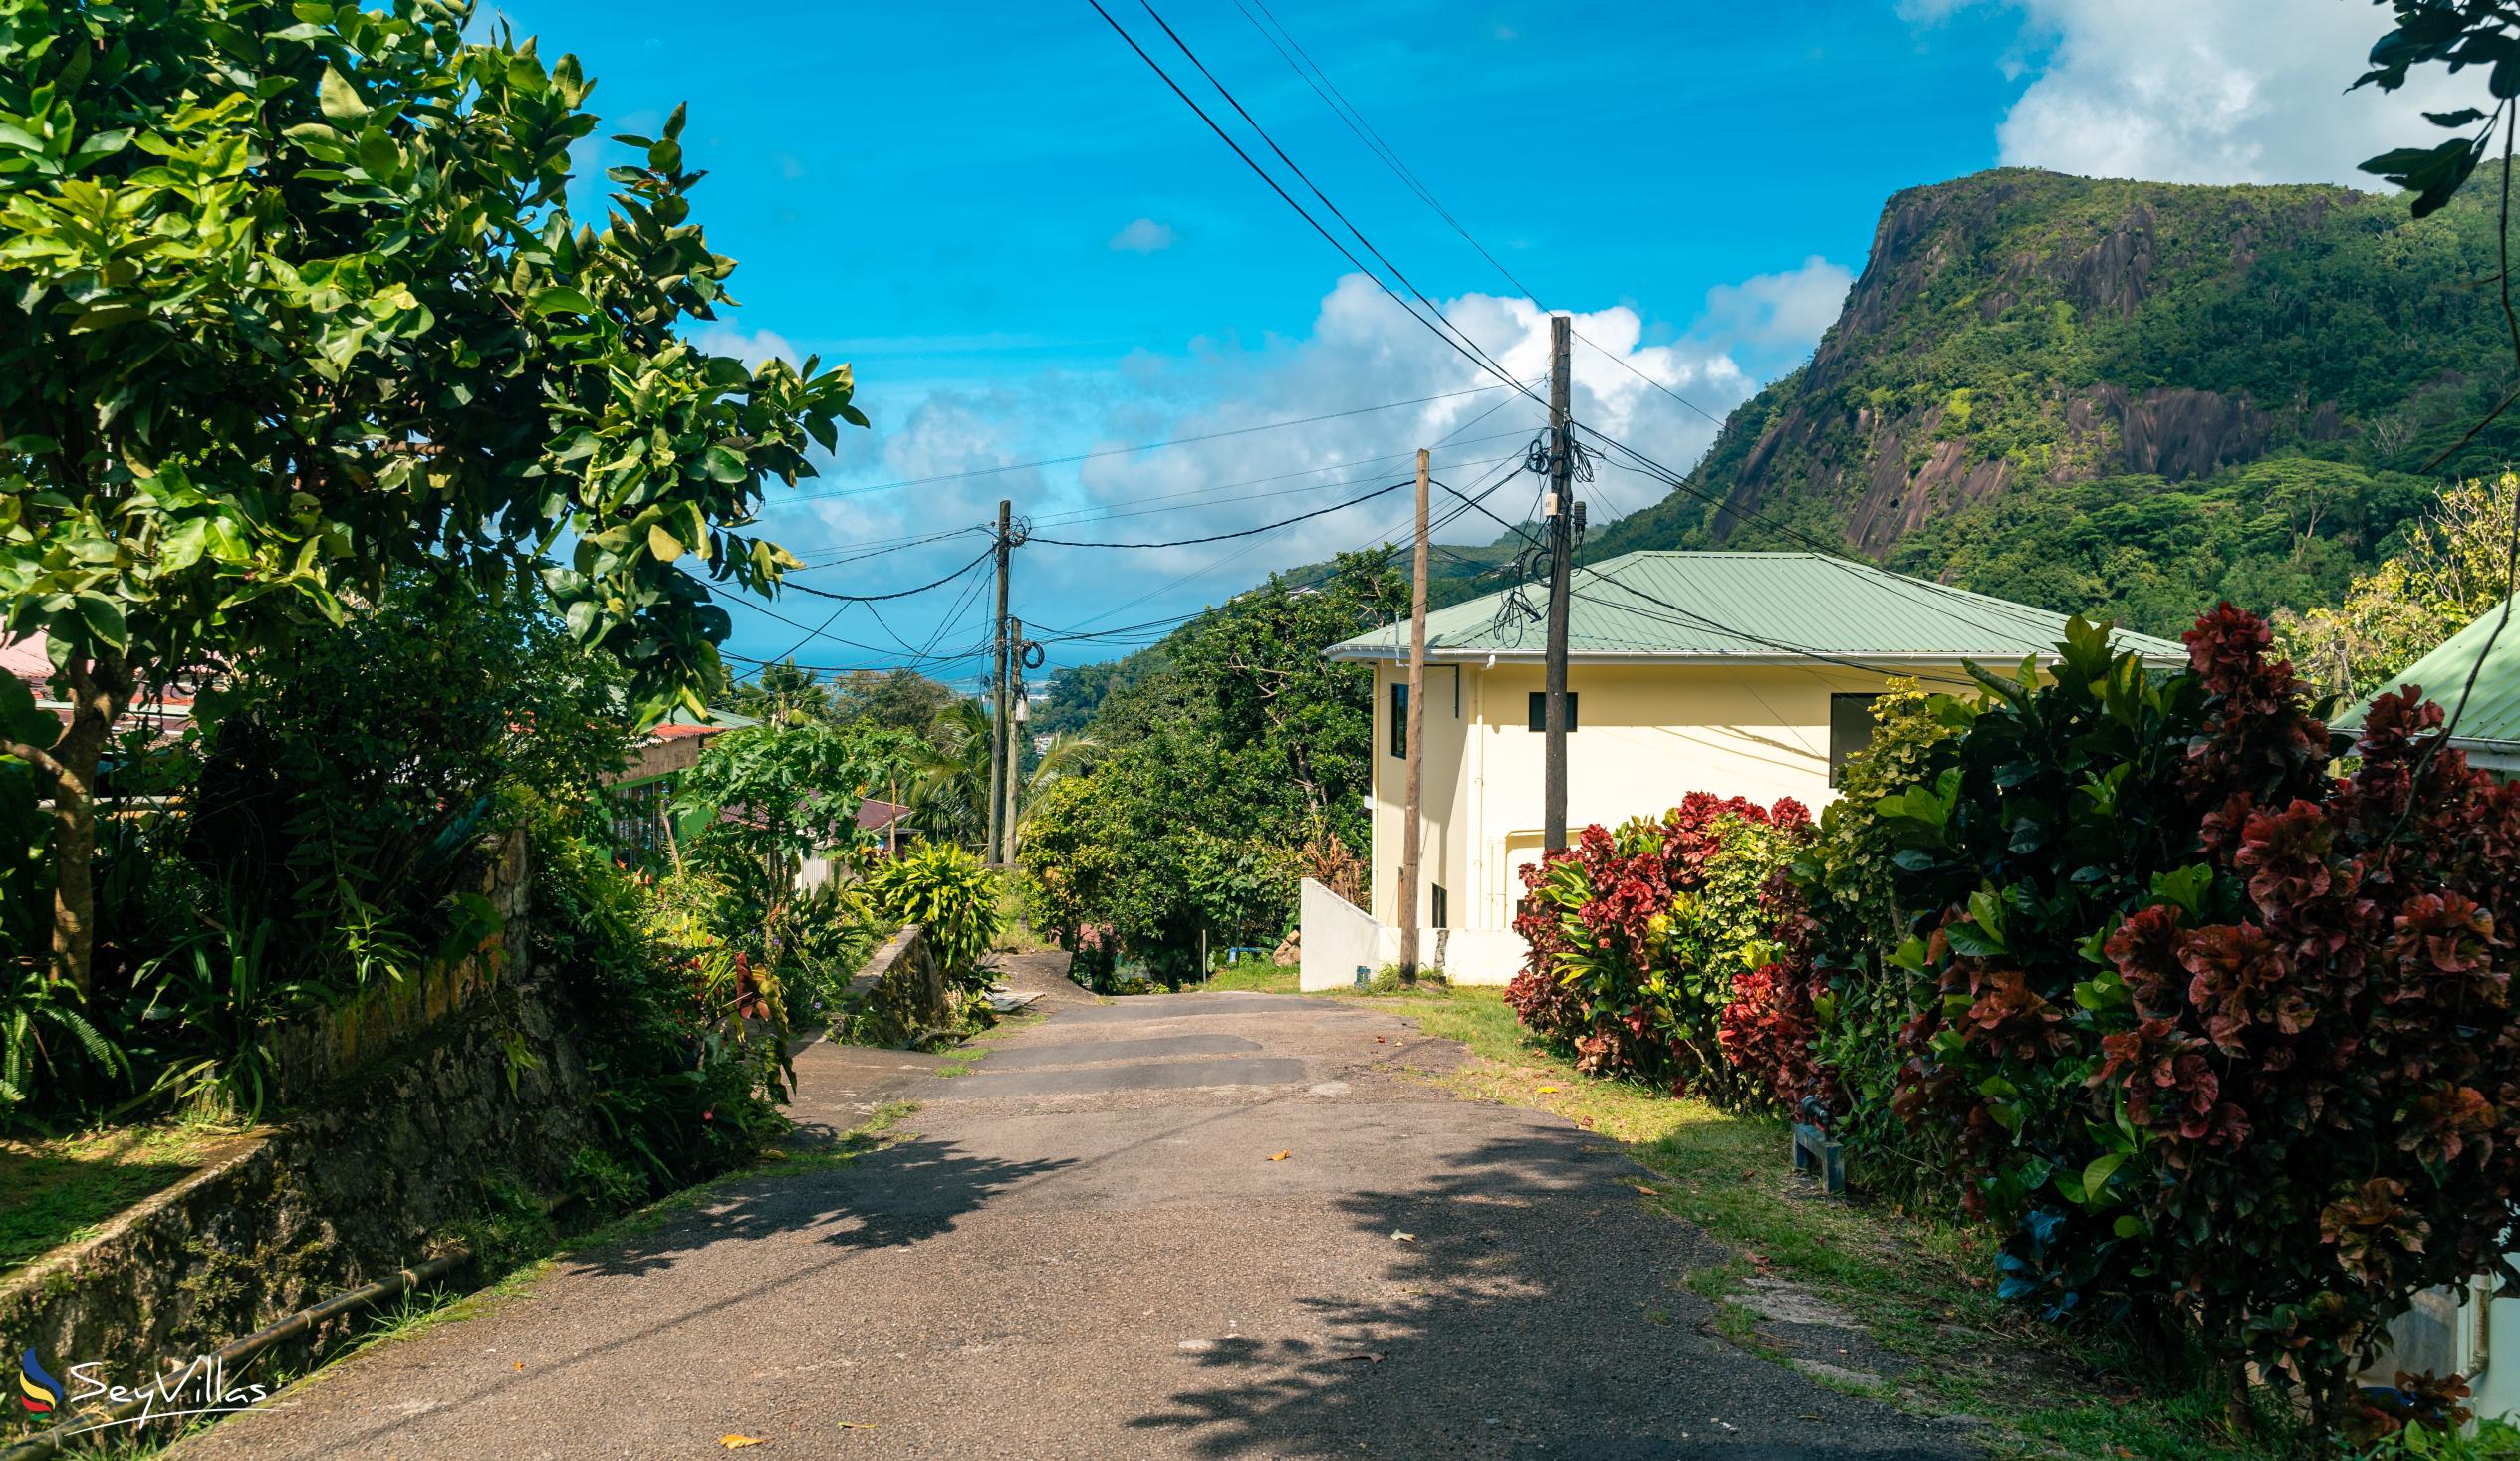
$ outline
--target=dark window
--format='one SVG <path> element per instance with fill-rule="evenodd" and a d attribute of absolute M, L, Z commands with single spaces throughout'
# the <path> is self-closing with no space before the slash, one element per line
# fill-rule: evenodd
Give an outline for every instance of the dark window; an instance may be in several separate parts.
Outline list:
<path fill-rule="evenodd" d="M 1388 735 L 1389 753 L 1392 757 L 1405 758 L 1407 751 L 1408 685 L 1394 682 L 1390 687 L 1390 711 Z"/>
<path fill-rule="evenodd" d="M 1546 702 L 1547 697 L 1545 692 L 1530 692 L 1528 704 L 1528 729 L 1536 733 L 1545 731 Z M 1579 694 L 1570 691 L 1565 695 L 1567 730 L 1573 732 L 1579 729 L 1580 721 L 1578 710 Z"/>
<path fill-rule="evenodd" d="M 1430 884 L 1431 926 L 1438 929 L 1448 928 L 1448 909 L 1446 889 L 1440 885 Z"/>
<path fill-rule="evenodd" d="M 1829 782 L 1832 787 L 1839 785 L 1842 770 L 1848 759 L 1869 746 L 1873 736 L 1874 726 L 1871 708 L 1878 695 L 1870 693 L 1833 693 L 1830 698 Z"/>

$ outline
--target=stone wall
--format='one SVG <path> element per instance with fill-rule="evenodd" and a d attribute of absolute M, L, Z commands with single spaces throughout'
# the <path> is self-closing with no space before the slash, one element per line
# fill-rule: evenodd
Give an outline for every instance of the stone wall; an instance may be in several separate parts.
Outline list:
<path fill-rule="evenodd" d="M 185 1361 L 297 1311 L 459 1245 L 473 1224 L 497 1210 L 535 1212 L 564 1192 L 573 1155 L 591 1140 L 588 1074 L 556 993 L 535 970 L 507 965 L 498 942 L 378 1002 L 363 1001 L 275 1040 L 291 1084 L 311 1096 L 274 1126 L 241 1137 L 207 1167 L 0 1284 L 0 1353 L 35 1348 L 53 1367 L 101 1359 L 114 1374 L 150 1372 L 159 1360 Z M 508 915 L 504 948 L 526 949 L 528 862 L 521 840 L 502 845 L 485 883 Z"/>
<path fill-rule="evenodd" d="M 919 925 L 905 925 L 880 948 L 853 979 L 844 997 L 844 1018 L 833 1022 L 832 1033 L 879 1045 L 909 1045 L 952 1028 L 953 1008 L 943 976 Z"/>

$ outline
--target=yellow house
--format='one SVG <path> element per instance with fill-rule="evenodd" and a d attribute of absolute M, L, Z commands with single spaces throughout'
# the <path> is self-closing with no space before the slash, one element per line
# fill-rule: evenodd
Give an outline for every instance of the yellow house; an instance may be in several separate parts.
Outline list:
<path fill-rule="evenodd" d="M 1968 687 L 1968 661 L 2007 671 L 2027 657 L 2052 663 L 2064 616 L 1814 553 L 1639 552 L 1576 570 L 1570 603 L 1568 828 L 1661 813 L 1694 790 L 1770 803 L 1791 796 L 1816 812 L 1831 798 L 1834 769 L 1870 739 L 1870 703 L 1891 677 L 1916 676 L 1931 686 Z M 1419 957 L 1460 983 L 1510 980 L 1522 957 L 1511 923 L 1524 865 L 1541 859 L 1544 842 L 1542 703 L 1546 587 L 1488 596 L 1429 613 L 1424 684 Z M 1376 710 L 1370 907 L 1361 910 L 1315 882 L 1303 888 L 1302 987 L 1343 985 L 1396 957 L 1409 627 L 1405 621 L 1332 646 L 1329 658 L 1374 666 Z M 2122 631 L 2117 641 L 2154 663 L 2184 664 L 2184 648 L 2171 641 Z"/>

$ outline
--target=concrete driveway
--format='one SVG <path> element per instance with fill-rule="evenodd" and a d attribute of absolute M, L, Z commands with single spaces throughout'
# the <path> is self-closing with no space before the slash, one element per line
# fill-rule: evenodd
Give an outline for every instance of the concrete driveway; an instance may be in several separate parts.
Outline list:
<path fill-rule="evenodd" d="M 638 1458 L 719 1455 L 727 1437 L 763 1437 L 748 1457 L 1010 1457 L 1555 1456 L 1574 1458 L 1944 1458 L 1976 1454 L 1948 1428 L 1836 1392 L 1713 1337 L 1710 1307 L 1676 1282 L 1722 1254 L 1701 1234 L 1645 1210 L 1629 1185 L 1640 1172 L 1587 1133 L 1536 1113 L 1449 1097 L 1416 1075 L 1463 1058 L 1398 1018 L 1338 1000 L 1200 993 L 1095 1004 L 1033 964 L 1013 979 L 1051 990 L 1049 1019 L 1008 1039 L 966 1075 L 937 1077 L 939 1058 L 816 1047 L 800 1059 L 799 1119 L 843 1130 L 886 1098 L 917 1101 L 900 1142 L 847 1164 L 746 1178 L 651 1232 L 586 1252 L 484 1313 L 370 1350 L 282 1398 L 285 1408 L 233 1418 L 178 1452 L 183 1458 Z"/>

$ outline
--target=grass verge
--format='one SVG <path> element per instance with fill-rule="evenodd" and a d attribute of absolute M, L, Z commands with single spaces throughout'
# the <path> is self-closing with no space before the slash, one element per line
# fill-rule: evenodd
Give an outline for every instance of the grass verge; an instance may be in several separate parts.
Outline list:
<path fill-rule="evenodd" d="M 1496 989 L 1432 986 L 1408 994 L 1381 988 L 1346 996 L 1414 1019 L 1425 1034 L 1460 1042 L 1478 1059 L 1436 1079 L 1459 1094 L 1555 1113 L 1614 1142 L 1661 1179 L 1641 1202 L 1702 1229 L 1736 1253 L 1732 1263 L 1690 1274 L 1687 1287 L 1719 1304 L 1716 1331 L 1746 1347 L 1761 1349 L 1755 1315 L 1731 1300 L 1754 1274 L 1782 1277 L 1853 1314 L 1878 1344 L 1909 1367 L 1869 1394 L 1923 1414 L 1969 1414 L 1990 1423 L 1976 1435 L 1998 1457 L 2142 1458 L 2145 1461 L 2269 1461 L 2311 1454 L 2282 1418 L 2269 1412 L 2253 1440 L 2229 1432 L 2218 1386 L 2171 1389 L 2137 1382 L 2141 1368 L 2103 1336 L 2048 1326 L 1993 1297 L 1991 1236 L 1938 1215 L 1822 1197 L 1809 1181 L 1791 1174 L 1787 1126 L 1779 1119 L 1733 1113 L 1633 1083 L 1595 1080 L 1527 1036 Z"/>
<path fill-rule="evenodd" d="M 113 1128 L 42 1142 L 0 1141 L 0 1278 L 68 1242 L 84 1239 L 121 1212 L 170 1186 L 225 1153 L 238 1139 L 237 1131 L 177 1124 Z"/>

